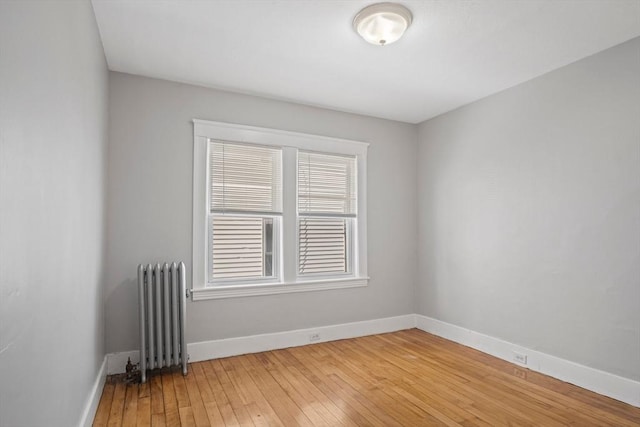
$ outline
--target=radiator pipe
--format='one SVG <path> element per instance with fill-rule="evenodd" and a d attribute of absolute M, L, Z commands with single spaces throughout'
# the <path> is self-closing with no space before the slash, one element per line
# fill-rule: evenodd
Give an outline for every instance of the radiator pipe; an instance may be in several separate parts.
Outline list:
<path fill-rule="evenodd" d="M 146 337 L 145 314 L 145 308 L 144 273 L 144 266 L 141 264 L 138 265 L 138 283 L 139 305 L 140 350 L 140 362 L 141 382 L 146 383 L 146 370 L 147 366 L 146 357 Z"/>
<path fill-rule="evenodd" d="M 155 367 L 161 369 L 162 365 L 163 337 L 162 330 L 162 281 L 161 268 L 159 263 L 157 263 L 154 270 L 155 281 L 154 285 L 155 309 L 155 321 L 154 325 L 156 334 L 156 362 Z"/>
<path fill-rule="evenodd" d="M 180 262 L 179 266 L 180 280 L 180 310 L 181 332 L 181 354 L 183 375 L 187 375 L 187 371 L 188 357 L 186 341 L 186 279 L 186 268 L 184 262 Z"/>
<path fill-rule="evenodd" d="M 180 365 L 179 348 L 179 301 L 180 301 L 179 297 L 178 276 L 178 266 L 174 261 L 171 266 L 172 300 L 172 314 L 171 318 L 172 322 L 173 340 L 172 342 L 173 346 L 172 352 L 173 358 L 173 365 Z"/>
<path fill-rule="evenodd" d="M 170 300 L 171 296 L 170 291 L 170 283 L 169 279 L 170 275 L 168 263 L 164 263 L 162 270 L 163 272 L 163 287 L 164 317 L 163 315 L 164 325 L 163 329 L 164 333 L 164 351 L 163 358 L 164 362 L 163 366 L 171 366 L 171 345 L 170 308 Z"/>
<path fill-rule="evenodd" d="M 154 318 L 153 314 L 154 308 L 154 303 L 153 268 L 151 264 L 148 264 L 146 273 L 147 279 L 147 315 L 148 337 L 148 368 L 151 370 L 155 368 L 155 354 L 154 322 Z"/>

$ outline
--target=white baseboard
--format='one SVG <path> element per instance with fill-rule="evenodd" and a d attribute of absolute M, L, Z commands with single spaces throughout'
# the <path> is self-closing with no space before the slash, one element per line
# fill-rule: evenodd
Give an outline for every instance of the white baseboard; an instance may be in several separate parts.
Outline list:
<path fill-rule="evenodd" d="M 227 339 L 218 340 L 189 344 L 188 349 L 191 361 L 199 361 L 236 355 L 259 352 L 343 339 L 396 331 L 415 327 L 415 315 L 405 315 L 395 317 L 364 321 L 313 328 Z M 310 342 L 310 336 L 318 333 L 319 339 Z"/>
<path fill-rule="evenodd" d="M 417 328 L 427 332 L 464 345 L 499 358 L 595 392 L 635 406 L 640 408 L 640 382 L 625 378 L 517 345 L 461 327 L 422 315 L 416 315 L 416 322 Z M 513 358 L 513 351 L 527 355 L 527 364 L 523 365 L 515 362 Z"/>
<path fill-rule="evenodd" d="M 88 397 L 79 423 L 79 427 L 91 427 L 93 423 L 105 383 L 107 374 L 107 356 L 105 355 L 96 379 Z"/>
<path fill-rule="evenodd" d="M 192 343 L 187 344 L 190 363 L 194 362 L 238 355 L 299 346 L 310 344 L 364 336 L 401 330 L 415 327 L 415 315 L 410 314 L 400 316 L 341 324 L 281 332 Z M 131 358 L 132 363 L 139 363 L 139 350 L 107 354 L 107 371 L 109 375 L 124 372 L 127 359 Z M 311 341 L 311 334 L 318 334 L 319 338 Z"/>

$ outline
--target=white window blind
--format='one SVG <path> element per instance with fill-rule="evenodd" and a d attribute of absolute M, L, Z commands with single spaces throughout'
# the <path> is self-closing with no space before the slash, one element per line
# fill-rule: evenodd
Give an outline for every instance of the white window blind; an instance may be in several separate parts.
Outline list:
<path fill-rule="evenodd" d="M 273 275 L 272 261 L 273 257 L 273 218 L 251 217 L 238 217 L 222 215 L 214 215 L 212 219 L 211 247 L 212 251 L 212 275 L 215 280 L 222 279 L 253 278 L 269 277 Z"/>
<path fill-rule="evenodd" d="M 243 279 L 265 279 L 274 277 L 273 258 L 275 244 L 274 223 L 282 212 L 282 148 L 209 140 L 210 206 L 210 257 L 210 272 L 212 281 L 233 281 Z"/>
<path fill-rule="evenodd" d="M 341 218 L 310 218 L 304 217 L 299 219 L 299 274 L 331 273 L 347 273 L 347 227 L 346 220 Z"/>
<path fill-rule="evenodd" d="M 243 277 L 262 277 L 264 268 L 263 227 L 263 218 L 257 217 L 247 217 L 213 216 L 212 221 L 212 252 L 213 262 L 212 273 L 214 279 L 219 279 Z"/>
<path fill-rule="evenodd" d="M 281 214 L 282 210 L 282 153 L 280 148 L 216 141 L 210 140 L 210 212 L 256 212 Z"/>
<path fill-rule="evenodd" d="M 357 200 L 356 191 L 356 161 L 355 157 L 298 151 L 298 273 L 302 275 L 309 274 L 324 274 L 349 273 L 349 238 L 350 224 L 355 221 Z"/>
<path fill-rule="evenodd" d="M 331 155 L 304 151 L 299 151 L 298 156 L 298 211 L 300 215 L 335 214 L 342 216 L 355 216 L 357 199 L 356 194 L 356 160 L 354 156 Z"/>

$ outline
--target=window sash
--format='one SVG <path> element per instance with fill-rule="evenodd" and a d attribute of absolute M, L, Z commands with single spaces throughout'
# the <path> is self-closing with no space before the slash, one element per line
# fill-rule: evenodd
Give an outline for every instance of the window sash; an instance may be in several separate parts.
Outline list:
<path fill-rule="evenodd" d="M 311 217 L 305 216 L 298 218 L 297 225 L 298 233 L 297 256 L 297 275 L 301 277 L 311 276 L 315 277 L 334 276 L 339 275 L 343 276 L 352 274 L 353 245 L 354 219 L 350 218 L 322 217 Z"/>
<path fill-rule="evenodd" d="M 297 195 L 298 199 L 298 215 L 331 215 L 355 217 L 357 212 L 357 182 L 356 157 L 299 150 L 298 155 L 297 169 L 298 173 L 297 179 L 298 185 Z"/>
<path fill-rule="evenodd" d="M 215 140 L 209 140 L 209 213 L 219 212 L 232 213 L 250 212 L 271 214 L 276 213 L 282 213 L 282 148 Z"/>
<path fill-rule="evenodd" d="M 209 215 L 208 262 L 208 280 L 212 285 L 269 282 L 277 281 L 280 276 L 279 258 L 280 236 L 280 216 L 238 215 L 227 215 L 214 213 Z M 269 223 L 271 228 L 270 238 L 265 234 Z"/>

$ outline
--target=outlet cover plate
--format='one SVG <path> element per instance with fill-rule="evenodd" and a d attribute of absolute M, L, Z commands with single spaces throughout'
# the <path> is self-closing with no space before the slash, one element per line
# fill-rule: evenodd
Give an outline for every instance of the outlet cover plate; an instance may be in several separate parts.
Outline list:
<path fill-rule="evenodd" d="M 513 361 L 518 364 L 527 366 L 527 355 L 525 354 L 514 351 L 513 352 Z"/>

